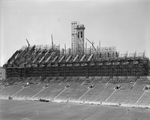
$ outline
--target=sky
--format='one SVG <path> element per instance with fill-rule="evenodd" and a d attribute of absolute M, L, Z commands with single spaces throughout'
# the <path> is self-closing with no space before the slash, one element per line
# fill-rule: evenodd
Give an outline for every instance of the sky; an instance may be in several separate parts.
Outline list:
<path fill-rule="evenodd" d="M 82 1 L 76 0 L 71 1 L 59 0 L 54 1 L 52 0 L 2 0 L 1 4 L 0 25 L 0 32 L 1 30 L 0 39 L 0 66 L 6 63 L 8 59 L 12 56 L 15 51 L 20 49 L 22 46 L 27 45 L 26 38 L 30 43 L 32 45 L 51 45 L 51 33 L 53 36 L 54 44 L 59 45 L 59 43 L 62 49 L 66 43 L 67 48 L 71 47 L 71 21 L 78 21 L 85 26 L 85 37 L 94 42 L 94 46 L 98 46 L 100 40 L 102 47 L 116 46 L 117 51 L 121 54 L 126 52 L 131 53 L 135 52 L 140 53 L 145 51 L 147 57 L 150 57 L 150 2 L 147 0 L 80 0 Z M 88 46 L 91 45 L 87 42 Z"/>

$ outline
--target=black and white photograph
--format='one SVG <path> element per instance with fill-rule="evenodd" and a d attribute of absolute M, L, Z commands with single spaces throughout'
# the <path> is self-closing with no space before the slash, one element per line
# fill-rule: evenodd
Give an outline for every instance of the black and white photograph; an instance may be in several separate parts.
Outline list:
<path fill-rule="evenodd" d="M 0 3 L 0 120 L 150 120 L 150 0 L 1 0 Z"/>

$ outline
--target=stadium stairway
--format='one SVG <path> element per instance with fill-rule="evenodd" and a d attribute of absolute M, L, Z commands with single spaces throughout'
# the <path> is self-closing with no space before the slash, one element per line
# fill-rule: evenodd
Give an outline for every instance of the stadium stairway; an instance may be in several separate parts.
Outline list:
<path fill-rule="evenodd" d="M 21 89 L 22 89 L 22 85 L 13 85 L 5 87 L 0 91 L 0 96 L 7 96 L 8 97 L 13 95 Z"/>
<path fill-rule="evenodd" d="M 55 97 L 63 90 L 66 85 L 66 83 L 51 82 L 50 82 L 48 87 L 46 88 L 37 95 L 36 96 L 37 99 L 42 98 L 51 100 Z"/>
<path fill-rule="evenodd" d="M 103 102 L 104 101 L 113 93 L 114 89 L 113 90 L 114 86 L 113 84 L 108 84 L 110 83 L 106 84 L 108 83 L 97 83 L 94 88 L 89 90 L 81 99 L 83 101 L 88 101 L 99 102 Z"/>
<path fill-rule="evenodd" d="M 23 88 L 20 92 L 19 90 L 15 95 L 12 96 L 15 98 L 23 97 L 24 98 L 28 99 L 32 99 L 32 97 L 42 89 L 45 84 L 32 84 L 28 86 Z"/>
<path fill-rule="evenodd" d="M 150 105 L 150 91 L 145 91 L 141 97 L 140 97 L 136 103 L 136 104 L 141 105 Z"/>
<path fill-rule="evenodd" d="M 57 98 L 58 99 L 63 100 L 61 99 L 66 100 L 78 100 L 88 89 L 88 85 L 81 85 L 81 83 L 73 82 L 71 82 L 71 86 L 68 88 L 66 88 L 64 92 L 60 94 Z"/>
<path fill-rule="evenodd" d="M 143 85 L 135 84 L 132 89 L 132 87 L 127 87 L 127 86 L 120 89 L 116 89 L 116 90 L 112 96 L 107 100 L 107 102 L 114 103 L 120 103 L 131 104 L 135 104 L 136 102 L 144 92 L 143 88 L 145 87 Z"/>

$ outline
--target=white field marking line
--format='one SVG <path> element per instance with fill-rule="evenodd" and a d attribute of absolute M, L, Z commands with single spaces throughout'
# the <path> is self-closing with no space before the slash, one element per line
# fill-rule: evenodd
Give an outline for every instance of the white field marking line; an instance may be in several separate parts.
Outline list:
<path fill-rule="evenodd" d="M 54 99 L 55 99 L 64 92 L 67 88 L 63 88 L 65 89 L 58 94 L 58 95 L 53 98 Z"/>
<path fill-rule="evenodd" d="M 116 88 L 113 92 L 105 101 L 109 101 L 107 100 L 115 93 L 117 89 Z"/>
<path fill-rule="evenodd" d="M 11 97 L 15 96 L 17 94 L 24 89 L 24 87 L 21 89 L 13 95 Z"/>
<path fill-rule="evenodd" d="M 88 92 L 89 92 L 90 89 L 89 89 L 77 100 L 79 100 Z"/>
<path fill-rule="evenodd" d="M 45 88 L 46 87 L 42 88 L 39 92 L 32 96 L 32 98 L 33 98 L 45 89 Z"/>
<path fill-rule="evenodd" d="M 145 90 L 142 95 L 140 97 L 135 103 L 136 105 L 138 103 L 141 98 L 142 98 L 145 93 Z"/>

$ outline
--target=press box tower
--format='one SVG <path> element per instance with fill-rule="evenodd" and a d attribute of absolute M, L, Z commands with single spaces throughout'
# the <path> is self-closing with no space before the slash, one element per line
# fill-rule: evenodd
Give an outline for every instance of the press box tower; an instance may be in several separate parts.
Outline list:
<path fill-rule="evenodd" d="M 71 44 L 72 48 L 72 54 L 75 54 L 73 55 L 78 54 L 83 54 L 84 52 L 84 32 L 85 28 L 83 24 L 79 24 L 79 23 L 75 21 L 76 22 L 72 22 L 71 25 L 71 30 L 72 28 L 71 32 L 72 31 L 71 35 L 72 39 L 72 46 Z"/>

